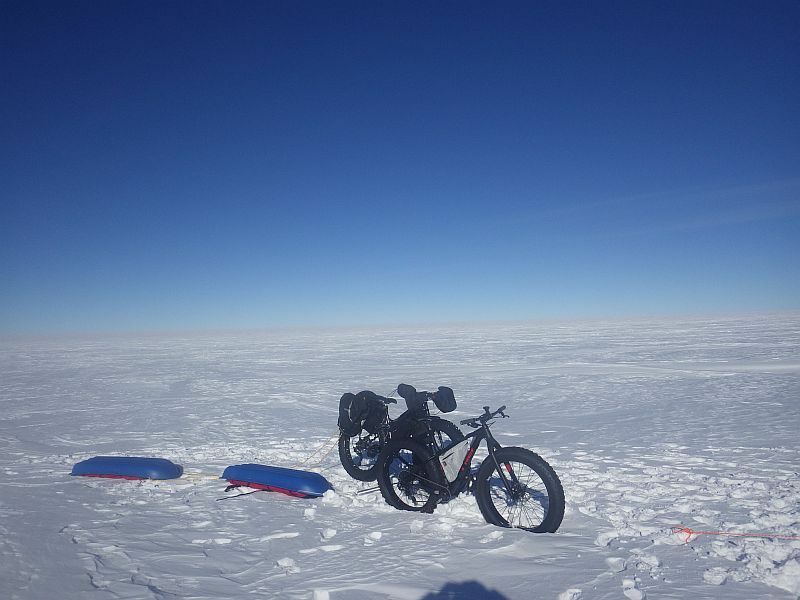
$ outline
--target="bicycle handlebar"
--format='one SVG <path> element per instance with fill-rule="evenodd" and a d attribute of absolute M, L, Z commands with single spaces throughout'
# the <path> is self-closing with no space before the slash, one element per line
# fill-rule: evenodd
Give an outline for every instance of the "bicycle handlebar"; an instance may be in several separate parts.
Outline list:
<path fill-rule="evenodd" d="M 408 407 L 412 410 L 417 410 L 422 405 L 430 401 L 435 401 L 435 399 L 437 392 L 417 391 L 415 387 L 407 384 L 402 383 L 398 385 L 397 390 L 398 394 L 405 400 Z"/>
<path fill-rule="evenodd" d="M 504 405 L 492 413 L 489 406 L 484 406 L 484 413 L 476 417 L 460 421 L 460 425 L 467 425 L 475 427 L 479 427 L 478 423 L 484 424 L 499 414 L 503 418 L 505 418 L 504 410 L 506 409 L 506 405 Z"/>
<path fill-rule="evenodd" d="M 397 403 L 397 399 L 381 396 L 369 390 L 365 390 L 356 394 L 356 395 L 361 397 L 365 399 L 374 400 L 381 402 L 386 405 L 393 403 Z"/>

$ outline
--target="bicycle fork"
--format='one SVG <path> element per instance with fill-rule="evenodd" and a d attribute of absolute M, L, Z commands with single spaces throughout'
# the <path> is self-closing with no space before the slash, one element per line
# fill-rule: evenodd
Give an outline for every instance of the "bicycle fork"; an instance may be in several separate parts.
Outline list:
<path fill-rule="evenodd" d="M 500 449 L 500 445 L 490 435 L 487 441 L 487 445 L 490 456 L 495 466 L 496 471 L 500 477 L 504 487 L 511 498 L 515 496 L 516 491 L 519 487 L 519 481 L 511 466 L 508 462 L 502 464 L 496 459 L 495 450 Z"/>

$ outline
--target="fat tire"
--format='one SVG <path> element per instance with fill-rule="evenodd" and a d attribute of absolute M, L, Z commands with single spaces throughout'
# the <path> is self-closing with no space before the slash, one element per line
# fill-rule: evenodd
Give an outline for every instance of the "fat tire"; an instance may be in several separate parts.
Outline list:
<path fill-rule="evenodd" d="M 494 452 L 498 463 L 502 464 L 510 462 L 521 463 L 533 470 L 544 483 L 548 499 L 548 508 L 544 518 L 537 527 L 519 527 L 535 533 L 551 533 L 557 530 L 563 519 L 565 508 L 565 499 L 562 485 L 557 475 L 553 469 L 543 458 L 527 449 L 516 447 L 506 447 Z M 476 475 L 475 494 L 478 506 L 486 521 L 494 525 L 505 527 L 511 527 L 507 519 L 500 514 L 492 501 L 491 495 L 490 480 L 497 467 L 489 455 L 483 462 Z"/>
<path fill-rule="evenodd" d="M 431 492 L 424 504 L 413 506 L 405 502 L 397 494 L 391 479 L 390 466 L 401 451 L 408 451 L 412 453 L 414 462 L 419 461 L 423 469 L 422 474 L 428 481 L 433 482 L 432 487 L 440 486 L 445 489 L 440 477 L 435 468 L 431 453 L 421 444 L 409 438 L 390 441 L 381 453 L 377 466 L 377 482 L 382 495 L 387 503 L 397 509 L 420 512 L 432 512 L 440 496 Z"/>
<path fill-rule="evenodd" d="M 351 439 L 359 437 L 358 435 L 354 436 L 348 436 L 343 434 L 339 437 L 338 446 L 339 458 L 344 469 L 351 477 L 359 481 L 370 482 L 375 480 L 377 475 L 377 460 L 374 465 L 367 469 L 359 468 L 354 462 L 351 450 Z"/>
<path fill-rule="evenodd" d="M 338 449 L 340 461 L 346 472 L 353 478 L 360 481 L 368 482 L 375 481 L 377 477 L 377 469 L 378 461 L 368 469 L 363 469 L 359 467 L 354 463 L 350 439 L 359 437 L 360 433 L 355 436 L 348 436 L 343 434 L 339 437 L 338 444 Z M 460 429 L 453 423 L 445 419 L 437 417 L 431 417 L 430 426 L 433 432 L 440 432 L 446 435 L 451 440 L 451 445 L 459 442 L 463 440 L 464 436 Z"/>
<path fill-rule="evenodd" d="M 445 434 L 449 438 L 451 443 L 448 445 L 454 445 L 464 440 L 465 437 L 462 431 L 452 422 L 442 418 L 432 416 L 430 425 L 431 425 L 432 432 L 440 432 Z M 448 446 L 444 446 L 436 450 L 440 451 Z"/>

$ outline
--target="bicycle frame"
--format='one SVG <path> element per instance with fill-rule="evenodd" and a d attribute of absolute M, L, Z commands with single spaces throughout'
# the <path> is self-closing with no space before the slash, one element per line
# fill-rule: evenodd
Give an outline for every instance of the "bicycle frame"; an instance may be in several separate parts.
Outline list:
<path fill-rule="evenodd" d="M 456 477 L 453 482 L 448 482 L 446 478 L 439 458 L 448 451 L 449 447 L 441 450 L 431 457 L 436 469 L 446 483 L 447 490 L 451 498 L 462 492 L 468 485 L 472 478 L 471 470 L 473 457 L 482 441 L 486 440 L 489 457 L 494 463 L 506 489 L 511 492 L 518 483 L 516 476 L 508 464 L 505 464 L 511 483 L 496 459 L 495 452 L 502 448 L 492 434 L 487 421 L 483 422 L 480 427 L 466 435 L 464 441 L 471 439 L 470 445 Z"/>

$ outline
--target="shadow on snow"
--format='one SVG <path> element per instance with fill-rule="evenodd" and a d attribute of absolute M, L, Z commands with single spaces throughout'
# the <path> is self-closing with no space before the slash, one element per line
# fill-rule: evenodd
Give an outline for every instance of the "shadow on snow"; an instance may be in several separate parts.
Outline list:
<path fill-rule="evenodd" d="M 483 585 L 476 581 L 466 581 L 461 583 L 451 582 L 446 583 L 439 591 L 430 593 L 424 596 L 421 600 L 509 600 L 506 596 L 495 590 L 488 589 Z"/>

